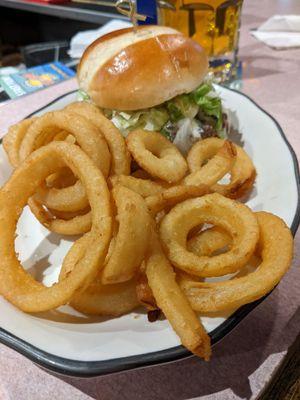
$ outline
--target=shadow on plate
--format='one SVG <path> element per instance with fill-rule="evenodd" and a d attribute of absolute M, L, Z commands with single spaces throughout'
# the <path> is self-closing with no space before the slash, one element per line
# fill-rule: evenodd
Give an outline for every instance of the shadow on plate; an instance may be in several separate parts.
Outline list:
<path fill-rule="evenodd" d="M 62 306 L 60 308 L 46 312 L 43 312 L 32 314 L 33 316 L 50 321 L 63 323 L 68 324 L 96 324 L 115 319 L 119 319 L 121 317 L 105 316 L 97 316 L 81 314 L 69 306 Z M 146 311 L 141 307 L 133 310 L 133 319 L 138 318 L 141 316 L 146 316 Z"/>

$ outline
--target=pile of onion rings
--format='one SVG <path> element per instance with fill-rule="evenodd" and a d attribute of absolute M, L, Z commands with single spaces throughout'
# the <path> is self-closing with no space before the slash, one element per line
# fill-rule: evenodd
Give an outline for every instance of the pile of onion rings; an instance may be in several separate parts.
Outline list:
<path fill-rule="evenodd" d="M 280 218 L 265 212 L 253 212 L 244 204 L 236 200 L 247 195 L 254 184 L 256 172 L 252 161 L 243 149 L 227 140 L 212 138 L 199 141 L 193 146 L 185 159 L 176 147 L 159 133 L 136 130 L 125 139 L 109 120 L 94 106 L 88 103 L 73 103 L 62 110 L 25 120 L 11 127 L 2 144 L 15 171 L 0 191 L 0 293 L 9 301 L 24 312 L 37 312 L 50 310 L 68 303 L 80 312 L 88 314 L 119 316 L 141 306 L 147 307 L 149 320 L 154 321 L 161 312 L 166 317 L 186 348 L 208 361 L 211 354 L 210 339 L 197 314 L 231 310 L 262 297 L 276 286 L 291 264 L 293 249 L 293 240 L 289 229 Z M 63 260 L 58 282 L 50 287 L 44 286 L 23 269 L 14 250 L 15 231 L 18 220 L 26 204 L 40 222 L 51 231 L 66 235 L 81 235 L 73 244 Z M 225 277 L 217 282 L 204 281 L 212 277 Z M 256 271 L 249 272 L 248 265 L 255 263 Z"/>
<path fill-rule="evenodd" d="M 67 106 L 64 110 L 46 113 L 42 117 L 29 119 L 11 127 L 2 142 L 12 166 L 16 167 L 36 149 L 52 141 L 64 141 L 78 145 L 92 160 L 106 178 L 112 174 L 129 174 L 131 159 L 123 137 L 116 127 L 94 106 L 88 103 L 78 102 Z M 28 203 L 33 213 L 40 222 L 50 230 L 57 233 L 69 235 L 81 234 L 89 231 L 91 226 L 91 216 L 89 204 L 83 185 L 74 175 L 70 169 L 64 167 L 47 177 L 37 189 L 36 193 L 30 198 Z"/>

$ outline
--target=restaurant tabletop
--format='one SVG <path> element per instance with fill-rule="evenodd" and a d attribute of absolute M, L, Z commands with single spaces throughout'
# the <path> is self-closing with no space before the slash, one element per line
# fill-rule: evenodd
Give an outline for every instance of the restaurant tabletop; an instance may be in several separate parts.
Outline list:
<path fill-rule="evenodd" d="M 198 399 L 212 400 L 241 399 L 256 399 L 263 390 L 283 361 L 288 349 L 295 340 L 299 332 L 300 322 L 300 271 L 298 263 L 300 250 L 300 234 L 295 238 L 295 254 L 293 266 L 272 294 L 255 309 L 229 334 L 220 342 L 214 346 L 212 360 L 208 363 L 202 361 L 193 356 L 175 362 L 92 378 L 74 378 L 50 374 L 16 352 L 0 344 L 0 399 L 29 400 L 39 400 L 57 398 L 67 400 L 86 400 L 95 398 L 103 400 Z M 240 44 L 240 57 L 243 67 L 242 90 L 278 121 L 299 158 L 300 151 L 299 116 L 300 104 L 300 49 L 272 50 L 251 36 L 250 30 L 257 27 L 273 14 L 300 14 L 300 0 L 245 0 L 243 8 Z M 70 80 L 28 96 L 0 105 L 0 135 L 3 136 L 8 126 L 24 117 L 59 96 L 76 88 L 76 80 Z"/>

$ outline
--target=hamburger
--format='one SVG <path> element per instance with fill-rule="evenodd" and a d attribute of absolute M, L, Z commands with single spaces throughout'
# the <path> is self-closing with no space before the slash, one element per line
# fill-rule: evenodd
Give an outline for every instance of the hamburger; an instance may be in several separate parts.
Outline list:
<path fill-rule="evenodd" d="M 113 32 L 101 37 L 92 43 L 85 51 L 80 62 L 77 75 L 81 94 L 99 107 L 103 112 L 125 136 L 132 130 L 139 128 L 151 131 L 158 131 L 170 139 L 184 152 L 188 150 L 192 143 L 202 138 L 213 136 L 225 137 L 226 133 L 226 116 L 222 110 L 221 100 L 211 83 L 206 79 L 208 68 L 208 59 L 203 49 L 198 43 L 169 27 L 147 25 L 138 27 L 135 31 L 131 28 L 123 29 Z"/>

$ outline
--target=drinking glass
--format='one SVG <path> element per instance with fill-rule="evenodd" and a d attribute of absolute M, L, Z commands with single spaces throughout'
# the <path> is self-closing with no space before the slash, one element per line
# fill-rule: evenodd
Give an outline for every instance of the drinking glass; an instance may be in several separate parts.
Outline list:
<path fill-rule="evenodd" d="M 169 26 L 175 28 L 196 41 L 205 49 L 209 57 L 210 73 L 216 82 L 224 82 L 234 78 L 237 72 L 238 60 L 237 58 L 242 0 L 161 0 L 157 0 L 159 15 L 159 24 Z"/>

